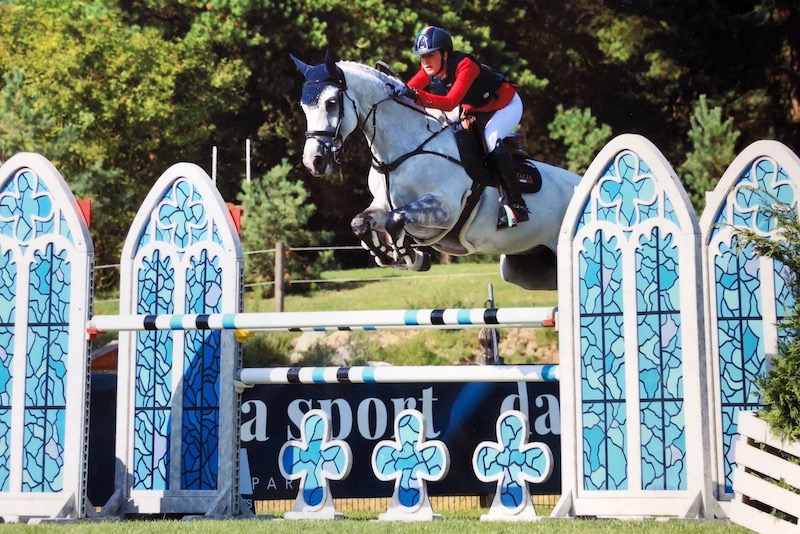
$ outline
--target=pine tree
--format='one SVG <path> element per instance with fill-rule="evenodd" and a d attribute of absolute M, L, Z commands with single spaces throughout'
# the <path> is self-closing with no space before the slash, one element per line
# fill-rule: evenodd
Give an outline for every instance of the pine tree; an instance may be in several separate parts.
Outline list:
<path fill-rule="evenodd" d="M 685 187 L 696 210 L 700 213 L 705 205 L 705 193 L 713 189 L 727 167 L 736 156 L 735 144 L 741 133 L 733 129 L 733 118 L 722 121 L 722 109 L 718 107 L 709 108 L 706 96 L 702 94 L 690 119 L 691 129 L 687 132 L 693 148 L 680 168 Z"/>
<path fill-rule="evenodd" d="M 550 138 L 555 140 L 562 139 L 567 148 L 566 163 L 569 170 L 579 173 L 585 172 L 595 156 L 612 135 L 612 130 L 607 124 L 597 125 L 597 120 L 588 108 L 584 109 L 573 108 L 565 109 L 559 104 L 556 111 L 556 117 L 548 126 Z"/>
<path fill-rule="evenodd" d="M 311 245 L 321 243 L 330 238 L 329 232 L 308 230 L 308 221 L 317 208 L 309 201 L 307 192 L 302 182 L 289 179 L 293 167 L 285 160 L 261 178 L 242 184 L 242 191 L 237 198 L 243 207 L 242 236 L 243 248 L 248 251 L 271 251 L 279 241 L 285 244 L 286 248 Z M 283 264 L 289 278 L 316 279 L 323 269 L 329 267 L 331 255 L 322 254 L 313 260 L 290 253 Z M 247 256 L 245 277 L 248 282 L 262 283 L 274 280 L 274 254 L 268 252 Z"/>

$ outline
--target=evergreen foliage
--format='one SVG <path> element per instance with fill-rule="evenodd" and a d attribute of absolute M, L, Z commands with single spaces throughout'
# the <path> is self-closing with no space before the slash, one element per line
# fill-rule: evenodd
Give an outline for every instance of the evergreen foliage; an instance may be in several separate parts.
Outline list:
<path fill-rule="evenodd" d="M 247 251 L 260 251 L 274 249 L 276 243 L 283 242 L 286 248 L 316 245 L 329 239 L 329 232 L 309 230 L 308 222 L 316 208 L 309 200 L 307 191 L 302 183 L 290 179 L 291 165 L 285 160 L 262 177 L 242 184 L 242 191 L 238 198 L 243 208 L 242 233 L 242 246 Z M 284 271 L 288 278 L 317 279 L 322 269 L 329 268 L 332 256 L 328 254 L 318 261 L 307 261 L 303 256 L 289 252 L 284 262 Z M 251 254 L 246 261 L 246 280 L 256 283 L 274 281 L 275 254 L 269 253 Z M 265 296 L 269 291 L 261 291 Z"/>
<path fill-rule="evenodd" d="M 800 224 L 796 207 L 781 205 L 774 205 L 766 211 L 776 222 L 777 230 L 772 238 L 747 230 L 740 231 L 739 236 L 744 246 L 752 245 L 759 255 L 771 258 L 783 264 L 790 274 L 789 281 L 793 302 L 791 311 L 779 326 L 782 332 L 777 354 L 772 360 L 766 376 L 758 380 L 758 385 L 766 407 L 764 416 L 775 434 L 785 439 L 795 441 L 800 440 Z"/>
<path fill-rule="evenodd" d="M 700 96 L 694 112 L 690 118 L 691 127 L 688 133 L 692 148 L 681 168 L 683 181 L 695 209 L 700 212 L 705 205 L 705 193 L 713 190 L 721 176 L 736 156 L 736 142 L 740 136 L 739 132 L 734 130 L 732 117 L 722 121 L 722 107 L 710 108 L 705 94 Z"/>
<path fill-rule="evenodd" d="M 588 108 L 582 109 L 572 108 L 565 110 L 560 103 L 556 109 L 556 117 L 548 126 L 551 139 L 562 139 L 567 148 L 566 156 L 566 167 L 570 170 L 579 174 L 583 174 L 591 163 L 598 152 L 610 138 L 612 134 L 611 128 L 607 124 L 597 125 L 597 120 Z"/>

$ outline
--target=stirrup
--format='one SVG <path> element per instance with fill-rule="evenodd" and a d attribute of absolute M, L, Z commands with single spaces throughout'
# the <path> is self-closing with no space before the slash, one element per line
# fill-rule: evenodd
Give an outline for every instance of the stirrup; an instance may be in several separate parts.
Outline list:
<path fill-rule="evenodd" d="M 497 229 L 512 228 L 518 226 L 518 220 L 516 215 L 513 209 L 507 204 L 502 204 L 498 216 Z"/>

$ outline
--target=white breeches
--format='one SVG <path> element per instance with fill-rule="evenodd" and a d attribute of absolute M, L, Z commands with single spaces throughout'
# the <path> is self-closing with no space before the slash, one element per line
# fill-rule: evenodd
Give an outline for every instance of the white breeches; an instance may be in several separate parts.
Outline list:
<path fill-rule="evenodd" d="M 512 133 L 519 123 L 521 119 L 523 111 L 523 105 L 521 99 L 517 93 L 505 108 L 495 111 L 491 118 L 487 123 L 483 132 L 484 138 L 488 152 L 492 152 L 496 148 L 497 142 Z"/>

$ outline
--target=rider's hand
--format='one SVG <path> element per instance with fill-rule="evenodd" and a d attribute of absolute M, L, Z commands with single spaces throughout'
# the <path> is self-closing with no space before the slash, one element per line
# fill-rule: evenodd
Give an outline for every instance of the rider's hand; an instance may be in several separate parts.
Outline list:
<path fill-rule="evenodd" d="M 410 98 L 412 101 L 416 101 L 418 97 L 418 90 L 411 88 L 406 85 L 404 85 L 396 90 L 396 94 L 397 96 Z"/>

